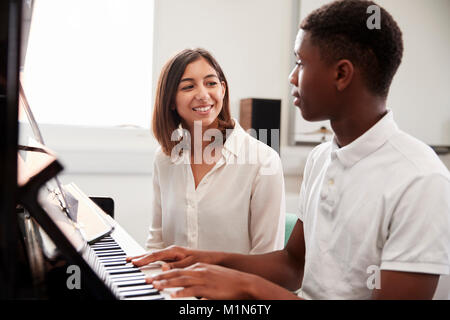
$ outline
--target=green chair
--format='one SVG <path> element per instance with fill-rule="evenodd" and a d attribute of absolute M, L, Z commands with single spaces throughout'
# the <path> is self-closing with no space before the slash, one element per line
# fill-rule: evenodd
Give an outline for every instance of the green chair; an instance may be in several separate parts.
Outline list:
<path fill-rule="evenodd" d="M 284 245 L 286 246 L 287 243 L 294 227 L 298 219 L 297 215 L 292 213 L 286 213 L 285 222 L 285 240 Z"/>

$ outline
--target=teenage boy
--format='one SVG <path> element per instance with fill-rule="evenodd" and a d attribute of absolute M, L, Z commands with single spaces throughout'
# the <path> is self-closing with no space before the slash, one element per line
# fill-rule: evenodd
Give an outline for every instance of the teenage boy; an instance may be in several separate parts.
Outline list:
<path fill-rule="evenodd" d="M 160 260 L 166 261 L 165 270 L 170 270 L 148 279 L 156 288 L 183 287 L 174 297 L 197 296 L 214 299 L 288 299 L 295 298 L 320 299 L 432 299 L 440 276 L 449 273 L 450 231 L 450 173 L 431 149 L 426 145 L 398 129 L 391 111 L 386 108 L 386 99 L 392 79 L 401 61 L 403 48 L 401 31 L 389 13 L 380 7 L 380 28 L 368 28 L 368 8 L 374 2 L 349 0 L 330 3 L 313 12 L 302 22 L 295 44 L 296 67 L 289 76 L 295 103 L 305 119 L 311 121 L 330 120 L 335 135 L 333 141 L 321 144 L 312 151 L 307 160 L 301 189 L 297 223 L 285 248 L 268 254 L 254 255 L 201 251 L 175 247 L 132 259 L 137 266 Z M 301 287 L 297 295 L 291 292 Z"/>

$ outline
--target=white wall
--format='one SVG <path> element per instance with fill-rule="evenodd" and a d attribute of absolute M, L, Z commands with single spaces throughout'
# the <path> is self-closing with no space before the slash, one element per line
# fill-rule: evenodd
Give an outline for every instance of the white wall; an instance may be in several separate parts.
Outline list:
<path fill-rule="evenodd" d="M 153 93 L 156 86 L 156 80 L 163 65 L 172 55 L 181 50 L 187 48 L 202 47 L 212 52 L 223 69 L 229 84 L 232 116 L 239 119 L 239 103 L 240 99 L 252 97 L 263 98 L 282 99 L 281 144 L 286 144 L 287 140 L 288 109 L 289 91 L 288 80 L 289 70 L 294 61 L 293 48 L 293 32 L 292 24 L 296 15 L 296 0 L 284 0 L 280 1 L 268 0 L 199 0 L 191 1 L 169 0 L 155 1 L 154 52 L 153 78 L 154 82 Z"/>

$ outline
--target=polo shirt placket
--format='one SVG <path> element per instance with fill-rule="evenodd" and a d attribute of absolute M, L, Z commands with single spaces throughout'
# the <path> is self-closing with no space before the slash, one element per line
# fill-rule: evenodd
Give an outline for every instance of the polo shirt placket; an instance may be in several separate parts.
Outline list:
<path fill-rule="evenodd" d="M 322 182 L 322 189 L 320 195 L 320 208 L 324 215 L 325 215 L 329 218 L 334 218 L 332 214 L 334 209 L 338 203 L 339 197 L 338 190 L 337 186 L 339 182 L 339 176 L 342 171 L 342 167 L 336 155 L 336 151 L 332 151 L 330 157 L 329 163 Z"/>

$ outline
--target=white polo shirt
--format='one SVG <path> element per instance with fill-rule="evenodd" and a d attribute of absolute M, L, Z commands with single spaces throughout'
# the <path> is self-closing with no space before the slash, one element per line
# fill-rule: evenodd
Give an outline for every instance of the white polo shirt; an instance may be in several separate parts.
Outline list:
<path fill-rule="evenodd" d="M 339 148 L 334 140 L 317 146 L 309 155 L 305 169 L 300 196 L 298 216 L 303 221 L 306 249 L 304 276 L 299 296 L 308 299 L 367 299 L 371 297 L 376 269 L 448 275 L 450 262 L 450 173 L 430 147 L 399 130 L 393 119 L 391 110 L 379 122 L 349 145 Z"/>
<path fill-rule="evenodd" d="M 280 157 L 275 150 L 247 134 L 235 120 L 235 127 L 223 146 L 221 157 L 213 168 L 203 178 L 196 189 L 189 160 L 179 163 L 173 160 L 159 149 L 155 156 L 153 176 L 153 203 L 152 220 L 146 245 L 149 250 L 163 248 L 173 244 L 206 250 L 216 250 L 249 254 L 264 253 L 280 249 L 284 247 L 285 207 L 284 182 Z M 190 154 L 185 153 L 186 159 L 190 159 Z"/>

